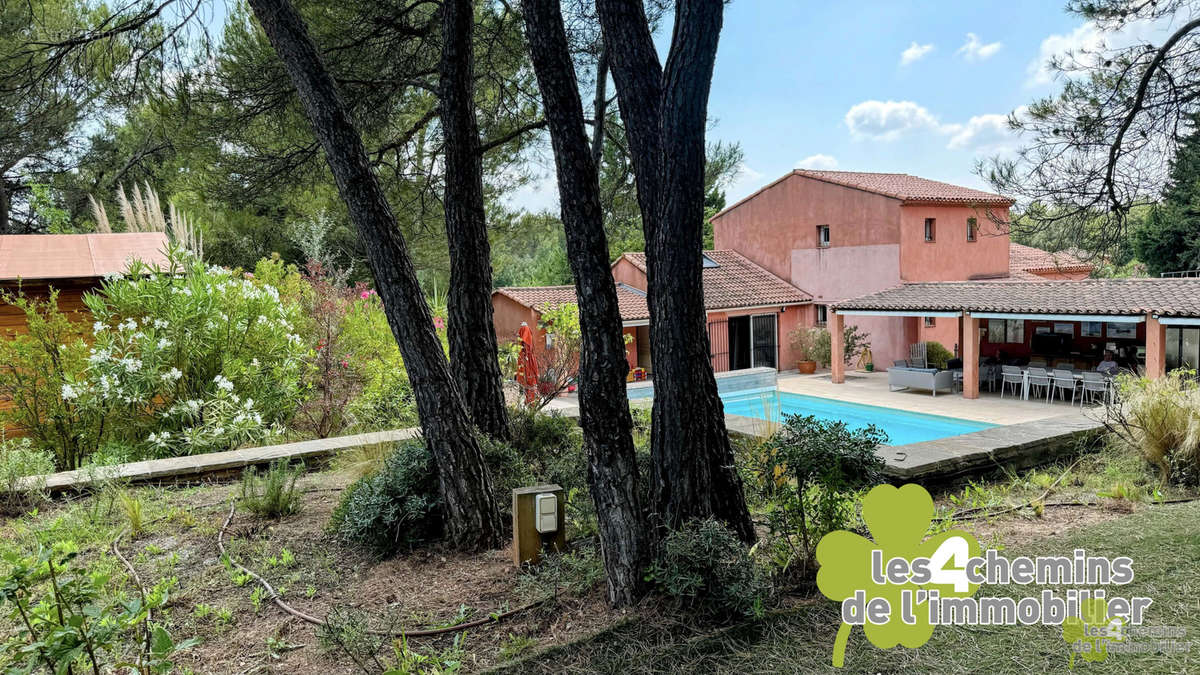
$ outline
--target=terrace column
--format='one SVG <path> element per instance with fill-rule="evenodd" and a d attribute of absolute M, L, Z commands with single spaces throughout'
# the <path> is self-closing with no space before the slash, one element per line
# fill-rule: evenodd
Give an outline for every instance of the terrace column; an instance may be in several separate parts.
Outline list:
<path fill-rule="evenodd" d="M 965 313 L 960 322 L 962 332 L 961 343 L 961 357 L 963 361 L 963 399 L 977 399 L 979 395 L 979 319 Z"/>
<path fill-rule="evenodd" d="M 832 382 L 836 384 L 844 383 L 845 378 L 844 335 L 844 316 L 835 310 L 828 319 L 831 342 L 831 363 L 830 363 Z"/>
<path fill-rule="evenodd" d="M 1146 354 L 1145 361 L 1146 377 L 1153 379 L 1161 377 L 1165 374 L 1165 352 L 1166 342 L 1165 333 L 1167 328 L 1152 315 L 1148 314 L 1146 320 Z"/>

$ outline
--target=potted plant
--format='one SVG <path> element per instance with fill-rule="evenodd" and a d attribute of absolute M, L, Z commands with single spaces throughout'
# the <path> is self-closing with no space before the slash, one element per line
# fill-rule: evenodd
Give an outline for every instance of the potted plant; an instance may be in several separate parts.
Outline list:
<path fill-rule="evenodd" d="M 797 359 L 797 370 L 802 374 L 811 374 L 815 372 L 816 366 L 816 359 L 822 334 L 825 329 L 813 327 L 798 327 L 789 333 L 789 343 L 792 350 Z"/>

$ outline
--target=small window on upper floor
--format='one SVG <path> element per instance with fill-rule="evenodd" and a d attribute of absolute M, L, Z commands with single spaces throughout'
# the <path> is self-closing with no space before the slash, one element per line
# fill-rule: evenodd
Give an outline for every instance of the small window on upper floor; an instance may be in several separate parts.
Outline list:
<path fill-rule="evenodd" d="M 816 305 L 816 326 L 823 326 L 827 324 L 828 316 L 828 309 L 826 305 Z"/>
<path fill-rule="evenodd" d="M 977 220 L 973 217 L 969 217 L 967 220 L 966 240 L 969 242 L 975 242 L 977 235 Z"/>
<path fill-rule="evenodd" d="M 935 242 L 935 236 L 936 220 L 933 218 L 926 218 L 924 221 L 924 240 L 927 242 Z"/>
<path fill-rule="evenodd" d="M 817 243 L 818 247 L 826 247 L 830 246 L 830 225 L 817 225 Z"/>
<path fill-rule="evenodd" d="M 936 318 L 931 316 L 925 316 L 924 319 L 924 327 L 936 327 Z"/>

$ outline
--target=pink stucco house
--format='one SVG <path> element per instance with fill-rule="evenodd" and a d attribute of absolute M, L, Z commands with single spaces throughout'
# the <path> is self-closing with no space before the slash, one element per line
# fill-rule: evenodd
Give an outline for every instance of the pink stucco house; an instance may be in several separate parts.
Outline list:
<path fill-rule="evenodd" d="M 729 207 L 713 218 L 715 248 L 730 248 L 812 296 L 812 303 L 802 309 L 802 324 L 823 325 L 829 305 L 907 283 L 988 280 L 1082 279 L 1091 274 L 1092 266 L 1063 254 L 1054 254 L 1010 242 L 1007 230 L 996 223 L 1006 223 L 1012 201 L 999 195 L 904 174 L 839 171 L 795 170 Z M 907 356 L 909 344 L 932 339 L 955 351 L 962 342 L 960 319 L 955 317 L 902 317 L 882 315 L 853 317 L 853 322 L 869 334 L 875 363 L 882 367 Z M 784 341 L 782 363 L 794 361 Z"/>
<path fill-rule="evenodd" d="M 714 370 L 719 372 L 754 367 L 788 368 L 792 366 L 780 362 L 781 347 L 790 331 L 802 322 L 812 297 L 733 250 L 704 251 L 703 290 L 709 330 L 711 359 Z M 645 253 L 632 252 L 624 254 L 611 264 L 617 286 L 618 301 L 624 332 L 631 337 L 625 348 L 630 368 L 643 368 L 652 372 L 649 337 L 649 311 L 646 299 L 648 285 Z M 515 340 L 521 322 L 535 329 L 535 347 L 541 349 L 546 344 L 545 333 L 538 328 L 542 312 L 554 306 L 576 302 L 575 286 L 547 286 L 543 287 L 504 287 L 493 292 L 494 324 L 500 342 Z"/>

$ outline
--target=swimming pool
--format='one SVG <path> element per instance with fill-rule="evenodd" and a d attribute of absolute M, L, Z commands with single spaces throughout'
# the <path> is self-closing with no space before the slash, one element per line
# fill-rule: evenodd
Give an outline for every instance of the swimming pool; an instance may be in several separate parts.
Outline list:
<path fill-rule="evenodd" d="M 735 392 L 723 396 L 725 413 L 768 420 L 780 420 L 783 415 L 810 415 L 822 420 L 845 422 L 850 428 L 862 428 L 872 424 L 882 429 L 889 437 L 888 445 L 902 445 L 969 433 L 991 428 L 997 425 L 956 418 L 925 414 L 784 392 L 771 391 Z"/>

